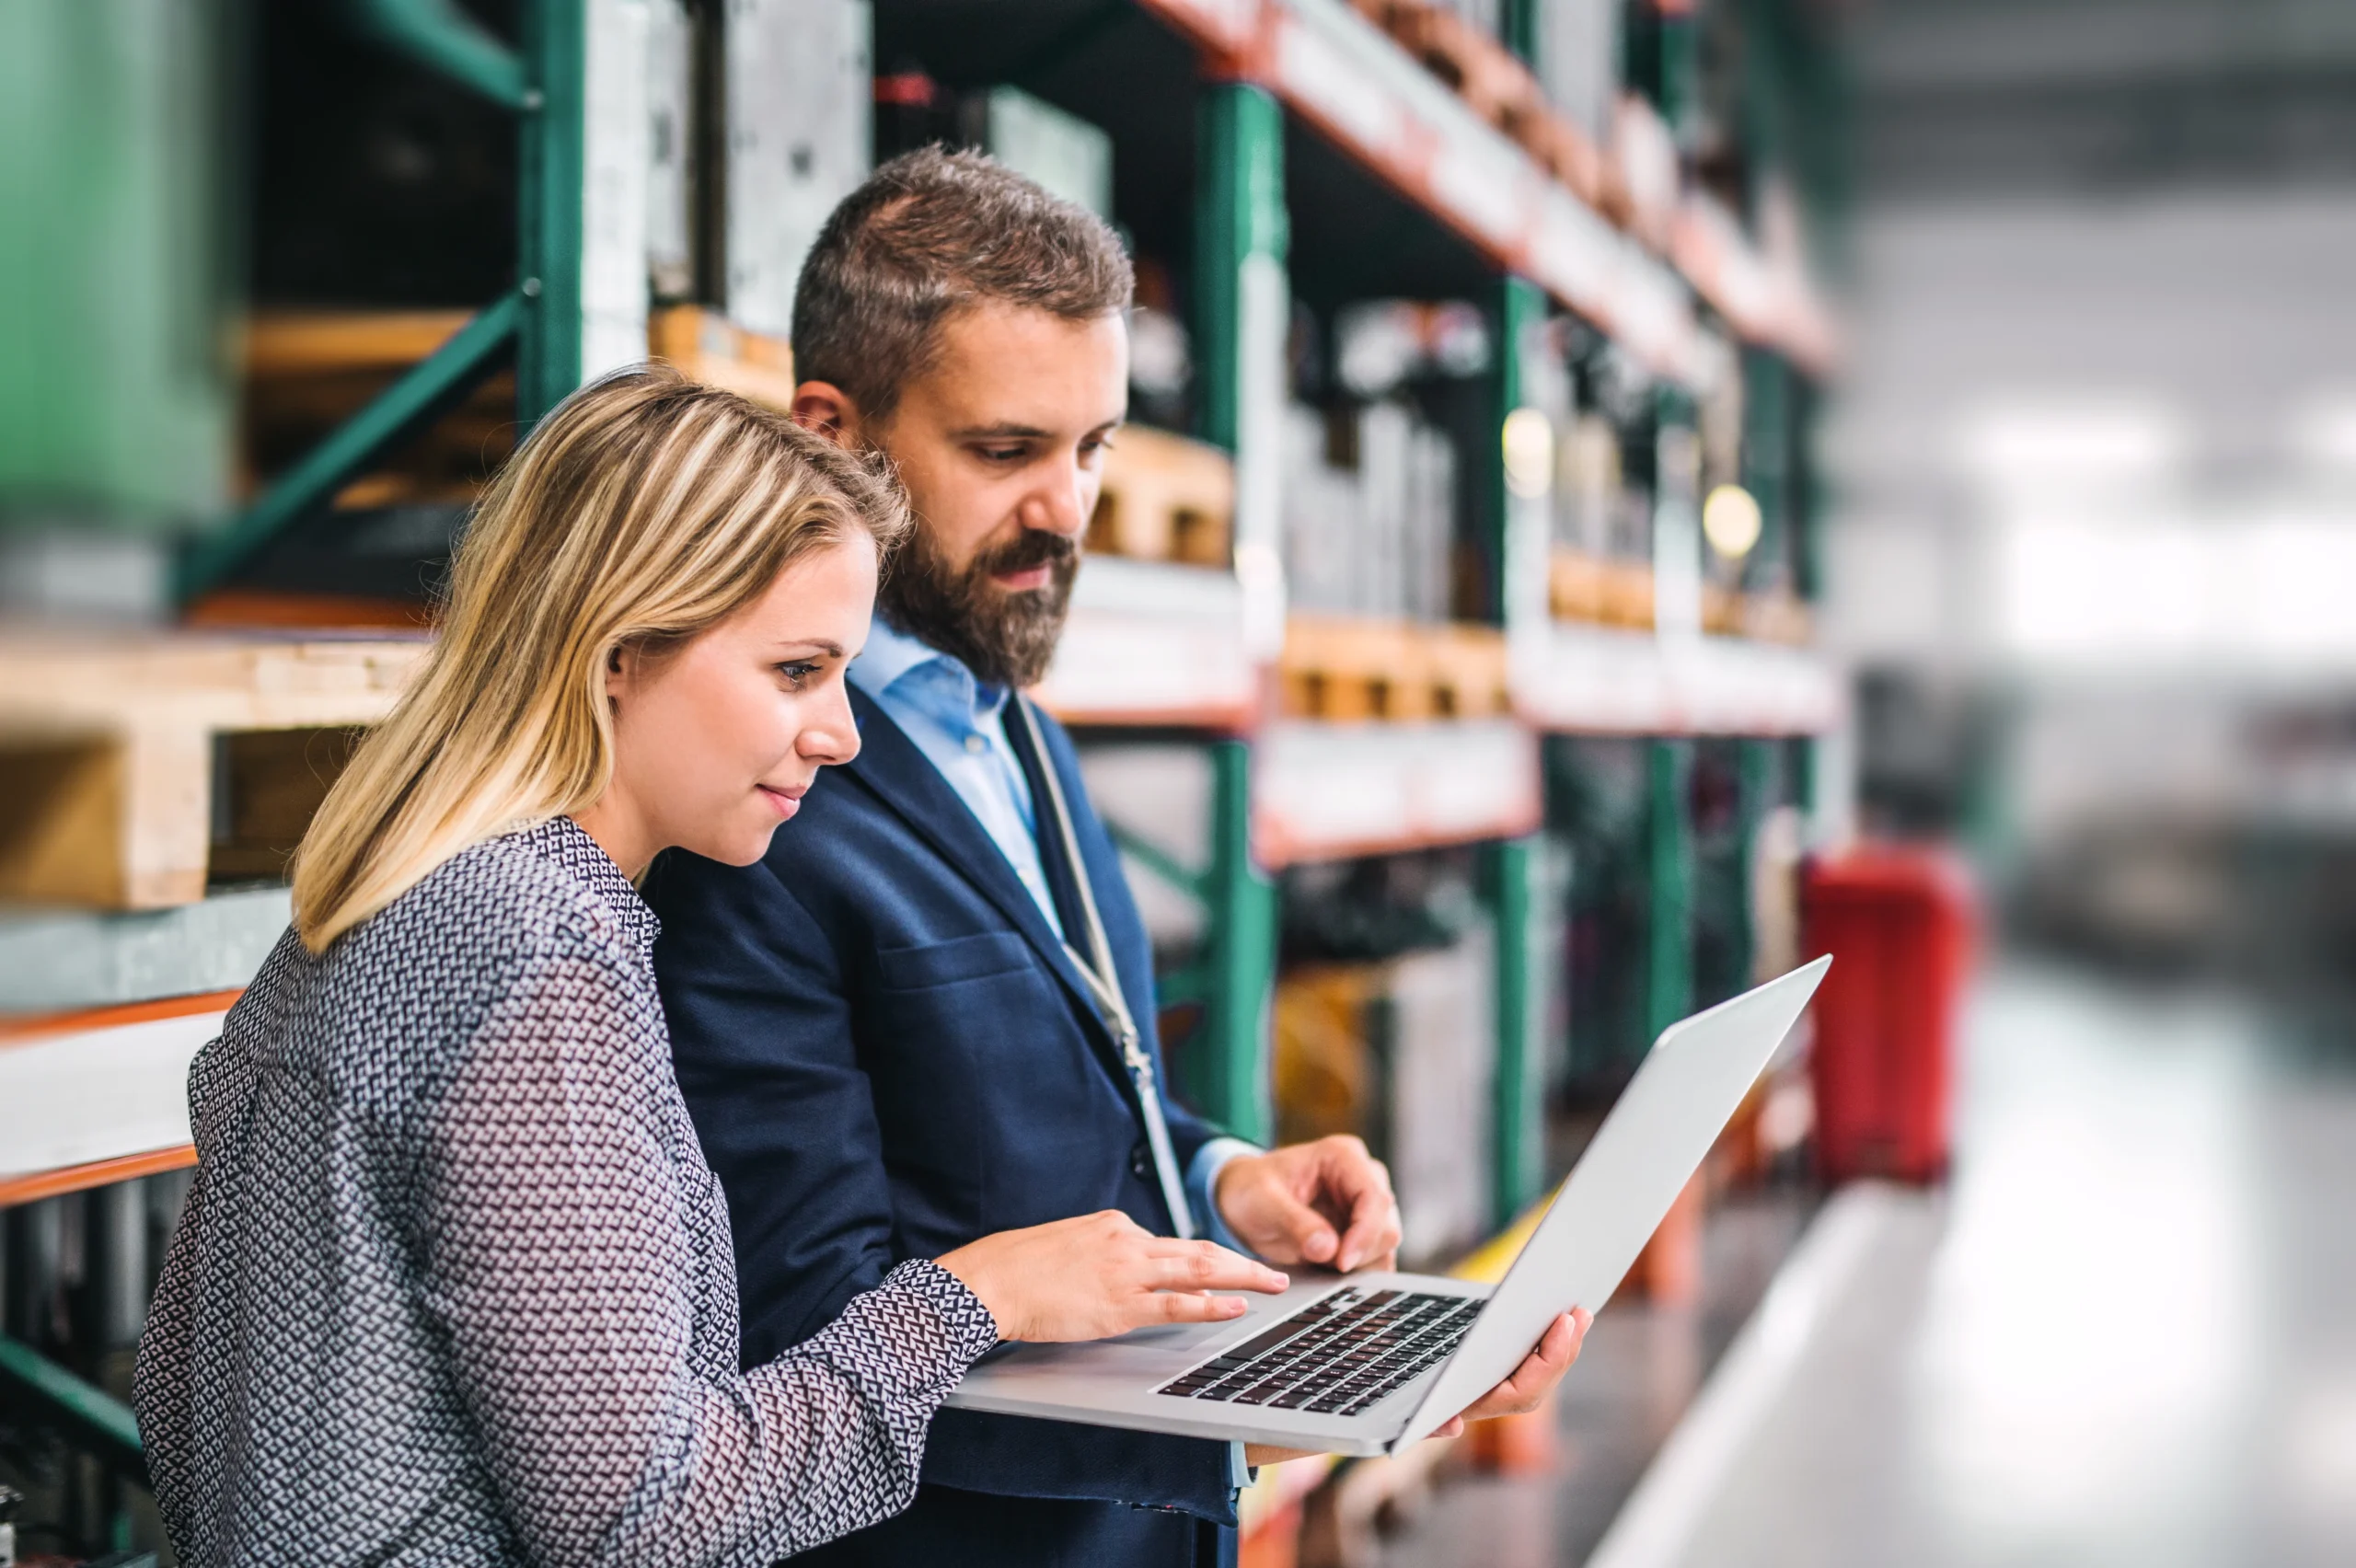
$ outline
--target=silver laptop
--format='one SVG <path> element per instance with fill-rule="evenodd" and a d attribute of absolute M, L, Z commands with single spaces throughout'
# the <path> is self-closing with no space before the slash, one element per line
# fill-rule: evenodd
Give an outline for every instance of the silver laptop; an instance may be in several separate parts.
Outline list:
<path fill-rule="evenodd" d="M 1394 1452 L 1423 1438 L 1512 1373 L 1558 1313 L 1603 1307 L 1805 1008 L 1831 961 L 1828 956 L 1669 1028 L 1653 1046 L 1503 1282 L 1493 1287 L 1435 1275 L 1364 1272 L 1345 1276 L 1299 1274 L 1283 1295 L 1253 1297 L 1247 1316 L 1221 1323 L 1145 1329 L 1106 1342 L 1014 1346 L 970 1370 L 947 1402 L 973 1410 L 1357 1455 Z"/>

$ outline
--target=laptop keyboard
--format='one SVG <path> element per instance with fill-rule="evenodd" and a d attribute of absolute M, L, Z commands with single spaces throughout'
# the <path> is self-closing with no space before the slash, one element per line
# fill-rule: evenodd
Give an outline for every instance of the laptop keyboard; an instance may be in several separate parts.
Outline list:
<path fill-rule="evenodd" d="M 1249 1341 L 1231 1347 L 1155 1390 L 1164 1395 L 1344 1415 L 1363 1412 L 1452 1353 L 1485 1304 L 1481 1298 L 1389 1290 L 1345 1288 L 1320 1299 Z"/>

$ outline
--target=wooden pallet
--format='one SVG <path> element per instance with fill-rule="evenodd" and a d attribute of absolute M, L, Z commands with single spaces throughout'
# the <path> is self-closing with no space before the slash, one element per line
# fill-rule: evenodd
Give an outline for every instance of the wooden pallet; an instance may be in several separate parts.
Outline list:
<path fill-rule="evenodd" d="M 1559 619 L 1646 629 L 1654 625 L 1654 588 L 1652 570 L 1647 563 L 1605 558 L 1557 548 L 1550 564 L 1550 601 L 1553 615 Z"/>
<path fill-rule="evenodd" d="M 1530 104 L 1517 117 L 1507 131 L 1538 163 L 1590 207 L 1604 205 L 1607 163 L 1602 150 L 1582 128 L 1551 110 L 1542 100 Z"/>
<path fill-rule="evenodd" d="M 1458 624 L 1440 625 L 1302 613 L 1289 618 L 1279 672 L 1285 716 L 1343 721 L 1423 720 L 1489 717 L 1510 709 L 1504 639 L 1497 628 Z"/>
<path fill-rule="evenodd" d="M 249 487 L 304 455 L 403 374 L 428 357 L 471 317 L 467 311 L 340 311 L 306 309 L 260 312 L 245 325 L 241 467 Z M 514 447 L 514 377 L 503 372 L 490 378 L 375 470 L 357 477 L 337 497 L 337 505 L 354 509 L 401 503 L 468 503 Z"/>
<path fill-rule="evenodd" d="M 1745 594 L 1739 615 L 1738 633 L 1756 640 L 1795 646 L 1805 646 L 1812 641 L 1814 633 L 1812 612 L 1807 603 L 1787 591 Z"/>
<path fill-rule="evenodd" d="M 1103 484 L 1086 538 L 1091 551 L 1225 570 L 1230 565 L 1234 502 L 1233 462 L 1221 449 L 1150 427 L 1132 425 L 1118 431 L 1105 455 Z"/>
<path fill-rule="evenodd" d="M 429 645 L 424 640 L 339 641 L 180 635 L 122 640 L 6 640 L 0 651 L 0 900 L 120 909 L 162 908 L 201 899 L 211 877 L 275 877 L 348 754 L 354 732 L 386 714 Z"/>
<path fill-rule="evenodd" d="M 1423 0 L 1392 0 L 1377 18 L 1395 40 L 1428 70 L 1458 93 L 1477 114 L 1509 135 L 1544 103 L 1542 92 L 1531 70 L 1492 35 L 1455 10 Z"/>
<path fill-rule="evenodd" d="M 658 310 L 649 317 L 649 358 L 673 365 L 691 380 L 726 389 L 780 411 L 791 412 L 796 383 L 791 348 L 786 341 L 743 329 L 716 312 L 698 306 L 679 306 Z"/>

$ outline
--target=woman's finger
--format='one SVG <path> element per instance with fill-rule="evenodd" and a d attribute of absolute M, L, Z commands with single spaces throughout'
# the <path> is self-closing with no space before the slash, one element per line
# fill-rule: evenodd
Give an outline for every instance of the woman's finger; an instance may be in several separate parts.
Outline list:
<path fill-rule="evenodd" d="M 1132 1324 L 1212 1322 L 1229 1320 L 1245 1314 L 1250 1304 L 1237 1297 L 1158 1290 L 1135 1298 L 1130 1310 Z"/>
<path fill-rule="evenodd" d="M 1274 1294 L 1289 1287 L 1288 1276 L 1259 1262 L 1207 1242 L 1179 1243 L 1183 1250 L 1147 1256 L 1145 1272 L 1149 1287 L 1169 1290 L 1195 1290 L 1240 1289 Z"/>

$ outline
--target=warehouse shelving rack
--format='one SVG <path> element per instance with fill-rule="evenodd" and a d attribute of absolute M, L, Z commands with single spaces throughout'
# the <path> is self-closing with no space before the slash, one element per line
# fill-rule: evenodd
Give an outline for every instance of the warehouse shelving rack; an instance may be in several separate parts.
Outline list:
<path fill-rule="evenodd" d="M 1508 636 L 1520 746 L 1530 788 L 1441 824 L 1402 817 L 1357 835 L 1271 834 L 1289 756 L 1329 757 L 1335 733 L 1267 720 L 1266 675 L 1282 628 L 1276 415 L 1283 409 L 1288 282 L 1288 145 L 1302 130 L 1426 224 L 1481 259 L 1499 349 L 1489 391 L 1496 420 L 1530 401 L 1522 326 L 1565 308 L 1611 335 L 1672 387 L 1732 372 L 1753 385 L 1746 459 L 1772 535 L 1806 525 L 1796 406 L 1834 354 L 1822 312 L 1709 207 L 1689 207 L 1667 260 L 1650 254 L 1581 204 L 1340 0 L 1138 0 L 1161 29 L 1158 60 L 1183 59 L 1194 108 L 1188 151 L 1161 160 L 1189 167 L 1200 435 L 1233 454 L 1238 485 L 1230 614 L 1181 628 L 1108 609 L 1105 620 L 1184 661 L 1212 625 L 1241 640 L 1247 660 L 1138 702 L 1102 691 L 1058 705 L 1076 726 L 1099 721 L 1201 742 L 1211 758 L 1209 853 L 1202 866 L 1183 866 L 1147 838 L 1122 831 L 1130 859 L 1201 901 L 1207 936 L 1198 963 L 1162 981 L 1166 999 L 1199 1001 L 1205 1022 L 1187 1057 L 1187 1090 L 1207 1115 L 1248 1137 L 1270 1134 L 1268 1010 L 1276 967 L 1276 898 L 1266 860 L 1477 842 L 1498 940 L 1493 1209 L 1500 1226 L 1536 1199 L 1542 1176 L 1540 1016 L 1550 955 L 1539 951 L 1537 748 L 1549 732 L 1649 735 L 1647 1013 L 1656 1027 L 1684 1011 L 1693 987 L 1688 900 L 1693 867 L 1684 806 L 1691 734 L 1806 735 L 1840 721 L 1840 686 L 1822 663 L 1801 651 L 1547 625 L 1543 606 L 1544 520 L 1509 492 L 1501 446 L 1484 455 L 1484 548 L 1496 565 L 1486 613 Z M 179 586 L 191 595 L 220 581 L 247 554 L 510 362 L 517 371 L 519 421 L 526 423 L 582 380 L 586 93 L 594 0 L 523 0 L 517 48 L 487 35 L 448 0 L 351 0 L 382 41 L 514 113 L 523 152 L 519 282 L 183 560 Z M 109 1397 L 19 1345 L 0 1342 L 0 1380 L 39 1400 L 101 1449 L 135 1459 L 135 1430 Z M 0 1182 L 0 1205 L 88 1188 L 185 1161 L 183 1150 L 104 1146 L 90 1159 Z M 225 997 L 169 1020 L 91 1014 L 42 1025 L 40 1039 L 86 1043 L 90 1058 L 209 1026 Z M 1375 725 L 1347 742 L 1407 767 L 1410 727 Z M 1059 48 L 1127 7 L 1066 7 Z M 1505 33 L 1527 52 L 1532 0 L 1508 0 Z M 1732 357 L 1696 315 L 1695 294 L 1746 345 Z M 1746 778 L 1763 778 L 1765 738 L 1747 742 Z M 1690 420 L 1690 398 L 1664 395 L 1664 417 Z M 0 1039 L 0 1073 L 26 1052 Z"/>

